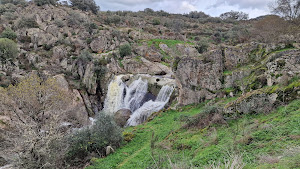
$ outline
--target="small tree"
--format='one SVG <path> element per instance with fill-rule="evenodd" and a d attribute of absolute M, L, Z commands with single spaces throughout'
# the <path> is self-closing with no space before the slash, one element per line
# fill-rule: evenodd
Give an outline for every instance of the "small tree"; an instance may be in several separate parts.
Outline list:
<path fill-rule="evenodd" d="M 236 21 L 243 20 L 247 20 L 249 17 L 249 15 L 243 12 L 235 11 L 229 11 L 231 12 L 226 12 L 220 15 L 220 18 L 223 20 L 229 20 L 227 19 L 232 20 L 238 20 Z"/>
<path fill-rule="evenodd" d="M 293 20 L 297 18 L 299 18 L 300 14 L 300 1 L 298 0 L 275 0 L 277 1 L 273 4 L 270 4 L 270 8 L 272 12 L 272 13 L 277 14 L 284 18 L 285 19 L 289 20 Z"/>
<path fill-rule="evenodd" d="M 11 61 L 17 57 L 18 55 L 18 48 L 16 43 L 10 39 L 4 38 L 0 38 L 0 61 L 4 62 Z"/>
<path fill-rule="evenodd" d="M 122 57 L 123 57 L 127 56 L 131 54 L 131 46 L 128 44 L 124 44 L 126 45 L 121 45 L 119 49 L 120 55 Z"/>
<path fill-rule="evenodd" d="M 68 147 L 67 143 L 64 139 L 64 136 L 68 133 L 68 129 L 63 129 L 60 124 L 62 120 L 58 112 L 65 107 L 67 101 L 70 99 L 66 93 L 58 84 L 55 78 L 49 78 L 45 80 L 40 79 L 37 75 L 33 74 L 32 75 L 23 79 L 16 85 L 11 85 L 7 88 L 1 91 L 1 94 L 5 94 L 5 97 L 0 98 L 1 104 L 6 103 L 1 99 L 5 98 L 12 101 L 8 102 L 8 104 L 13 104 L 13 106 L 7 105 L 7 107 L 18 108 L 12 111 L 16 113 L 16 115 L 11 115 L 14 120 L 13 128 L 7 132 L 6 138 L 13 144 L 13 148 L 6 151 L 11 151 L 18 155 L 16 161 L 18 168 L 64 168 L 64 159 L 66 151 Z M 0 106 L 0 112 L 3 111 Z"/>
<path fill-rule="evenodd" d="M 83 11 L 91 11 L 96 14 L 99 11 L 100 7 L 96 5 L 95 1 L 93 0 L 70 0 L 71 2 L 71 6 L 75 7 Z"/>
<path fill-rule="evenodd" d="M 191 18 L 197 18 L 195 19 L 202 18 L 206 18 L 210 17 L 210 16 L 201 11 L 197 12 L 199 11 L 192 11 L 188 14 L 186 15 Z"/>

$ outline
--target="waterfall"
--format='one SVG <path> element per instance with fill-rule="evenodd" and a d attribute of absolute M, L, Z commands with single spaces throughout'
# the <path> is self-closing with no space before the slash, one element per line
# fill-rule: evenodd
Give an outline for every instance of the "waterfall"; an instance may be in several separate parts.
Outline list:
<path fill-rule="evenodd" d="M 144 82 L 140 77 L 139 79 L 131 83 L 129 87 L 126 89 L 126 93 L 123 105 L 124 107 L 125 108 L 130 110 L 133 112 L 137 109 L 138 109 L 142 100 L 146 94 L 148 89 L 148 82 L 146 81 Z"/>
<path fill-rule="evenodd" d="M 121 78 L 123 77 L 121 76 L 116 76 L 114 80 L 111 81 L 108 87 L 108 90 L 104 105 L 104 109 L 103 110 L 105 113 L 113 115 L 113 113 L 117 112 L 123 105 L 124 95 L 124 91 L 126 91 L 126 86 L 123 82 Z"/>
<path fill-rule="evenodd" d="M 116 76 L 110 83 L 108 87 L 108 92 L 106 97 L 103 111 L 107 113 L 112 115 L 116 112 L 121 109 L 127 109 L 131 110 L 132 114 L 128 121 L 126 126 L 135 126 L 143 122 L 153 113 L 159 111 L 164 108 L 164 107 L 168 102 L 171 95 L 173 91 L 173 87 L 166 85 L 162 87 L 159 93 L 154 101 L 150 100 L 144 103 L 141 101 L 145 98 L 148 91 L 148 81 L 141 78 L 132 82 L 127 88 L 126 84 L 122 80 L 122 76 Z"/>
<path fill-rule="evenodd" d="M 143 104 L 140 108 L 133 112 L 133 113 L 129 119 L 128 120 L 126 126 L 135 126 L 145 121 L 152 113 L 157 112 L 164 108 L 164 107 L 168 102 L 171 95 L 173 91 L 173 88 L 169 86 L 163 86 L 159 93 L 157 97 L 154 102 L 151 100 Z"/>

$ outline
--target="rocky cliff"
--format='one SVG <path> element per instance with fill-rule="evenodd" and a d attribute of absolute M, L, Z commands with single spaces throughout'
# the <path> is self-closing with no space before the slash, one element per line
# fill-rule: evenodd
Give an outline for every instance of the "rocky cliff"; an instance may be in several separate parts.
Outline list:
<path fill-rule="evenodd" d="M 16 84 L 31 74 L 35 74 L 44 81 L 53 78 L 57 82 L 59 89 L 69 98 L 57 112 L 60 119 L 58 123 L 79 127 L 89 124 L 89 117 L 93 117 L 98 111 L 102 110 L 107 91 L 108 85 L 115 75 L 129 75 L 126 81 L 130 81 L 133 76 L 139 74 L 143 76 L 151 75 L 148 79 L 150 85 L 149 92 L 155 95 L 167 81 L 176 81 L 176 94 L 172 97 L 170 105 L 174 107 L 202 102 L 216 98 L 231 97 L 241 97 L 238 101 L 226 106 L 226 110 L 229 114 L 237 111 L 244 113 L 271 111 L 276 105 L 295 99 L 299 99 L 299 83 L 289 88 L 280 88 L 279 85 L 287 85 L 299 81 L 300 65 L 300 50 L 297 44 L 270 44 L 249 42 L 237 45 L 225 44 L 211 44 L 207 52 L 199 54 L 197 39 L 187 39 L 187 35 L 191 34 L 198 29 L 177 32 L 161 25 L 155 26 L 148 22 L 143 22 L 141 18 L 127 17 L 118 24 L 108 24 L 105 20 L 109 15 L 102 14 L 96 15 L 88 12 L 84 12 L 64 6 L 54 6 L 50 5 L 38 6 L 29 3 L 26 7 L 13 6 L 10 12 L 15 17 L 9 20 L 2 14 L 0 32 L 11 27 L 17 35 L 16 41 L 19 49 L 19 56 L 11 62 L 0 62 L 0 83 L 3 89 Z M 0 130 L 12 129 L 27 116 L 19 105 L 9 96 L 0 93 Z M 119 49 L 123 44 L 130 44 L 131 50 L 129 54 L 121 57 Z M 50 110 L 43 113 L 39 120 L 47 119 L 47 114 L 55 110 Z M 129 22 L 135 18 L 140 27 Z M 218 22 L 214 26 L 206 25 L 212 29 L 217 28 Z M 226 23 L 228 28 L 234 27 L 231 23 Z M 192 24 L 192 21 L 187 21 L 187 24 Z M 8 160 L 13 157 L 4 157 Z M 28 22 L 24 25 L 24 20 Z"/>

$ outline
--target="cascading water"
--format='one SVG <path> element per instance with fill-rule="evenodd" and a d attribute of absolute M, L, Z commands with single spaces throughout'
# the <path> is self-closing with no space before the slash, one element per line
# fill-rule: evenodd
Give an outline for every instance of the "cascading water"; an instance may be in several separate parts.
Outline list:
<path fill-rule="evenodd" d="M 133 81 L 128 88 L 122 80 L 122 76 L 116 76 L 114 80 L 111 81 L 108 87 L 108 91 L 103 110 L 105 112 L 112 115 L 116 112 L 121 109 L 127 109 L 131 110 L 132 114 L 127 122 L 126 126 L 135 126 L 145 121 L 151 114 L 160 110 L 164 108 L 164 107 L 168 102 L 171 95 L 173 91 L 173 87 L 166 85 L 162 87 L 158 95 L 154 101 L 150 100 L 143 103 L 142 102 L 146 96 L 148 89 L 148 84 L 147 80 L 140 79 Z"/>
<path fill-rule="evenodd" d="M 103 111 L 108 114 L 112 114 L 111 115 L 120 109 L 123 105 L 124 95 L 125 90 L 126 92 L 126 86 L 121 79 L 123 77 L 121 76 L 116 76 L 114 80 L 109 83 L 108 90 L 107 97 L 106 97 Z"/>
<path fill-rule="evenodd" d="M 127 122 L 126 126 L 135 126 L 142 123 L 143 122 L 153 113 L 159 111 L 164 108 L 164 107 L 168 102 L 171 95 L 173 91 L 173 88 L 169 86 L 163 86 L 158 95 L 155 101 L 150 100 L 142 105 L 140 108 L 133 112 L 133 113 Z"/>

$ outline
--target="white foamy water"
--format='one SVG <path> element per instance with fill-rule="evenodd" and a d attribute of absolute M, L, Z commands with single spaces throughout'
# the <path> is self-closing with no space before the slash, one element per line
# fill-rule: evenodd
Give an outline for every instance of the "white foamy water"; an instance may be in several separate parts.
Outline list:
<path fill-rule="evenodd" d="M 152 113 L 157 112 L 164 108 L 164 107 L 168 102 L 171 95 L 173 91 L 173 87 L 166 85 L 162 87 L 158 95 L 154 101 L 150 100 L 142 104 L 142 101 L 147 93 L 148 89 L 148 84 L 147 80 L 143 80 L 140 78 L 134 81 L 127 87 L 122 80 L 122 76 L 116 76 L 110 83 L 108 87 L 108 91 L 103 111 L 107 113 L 112 115 L 116 112 L 121 109 L 127 109 L 131 110 L 132 114 L 130 118 L 127 122 L 126 126 L 135 126 L 144 122 Z"/>

